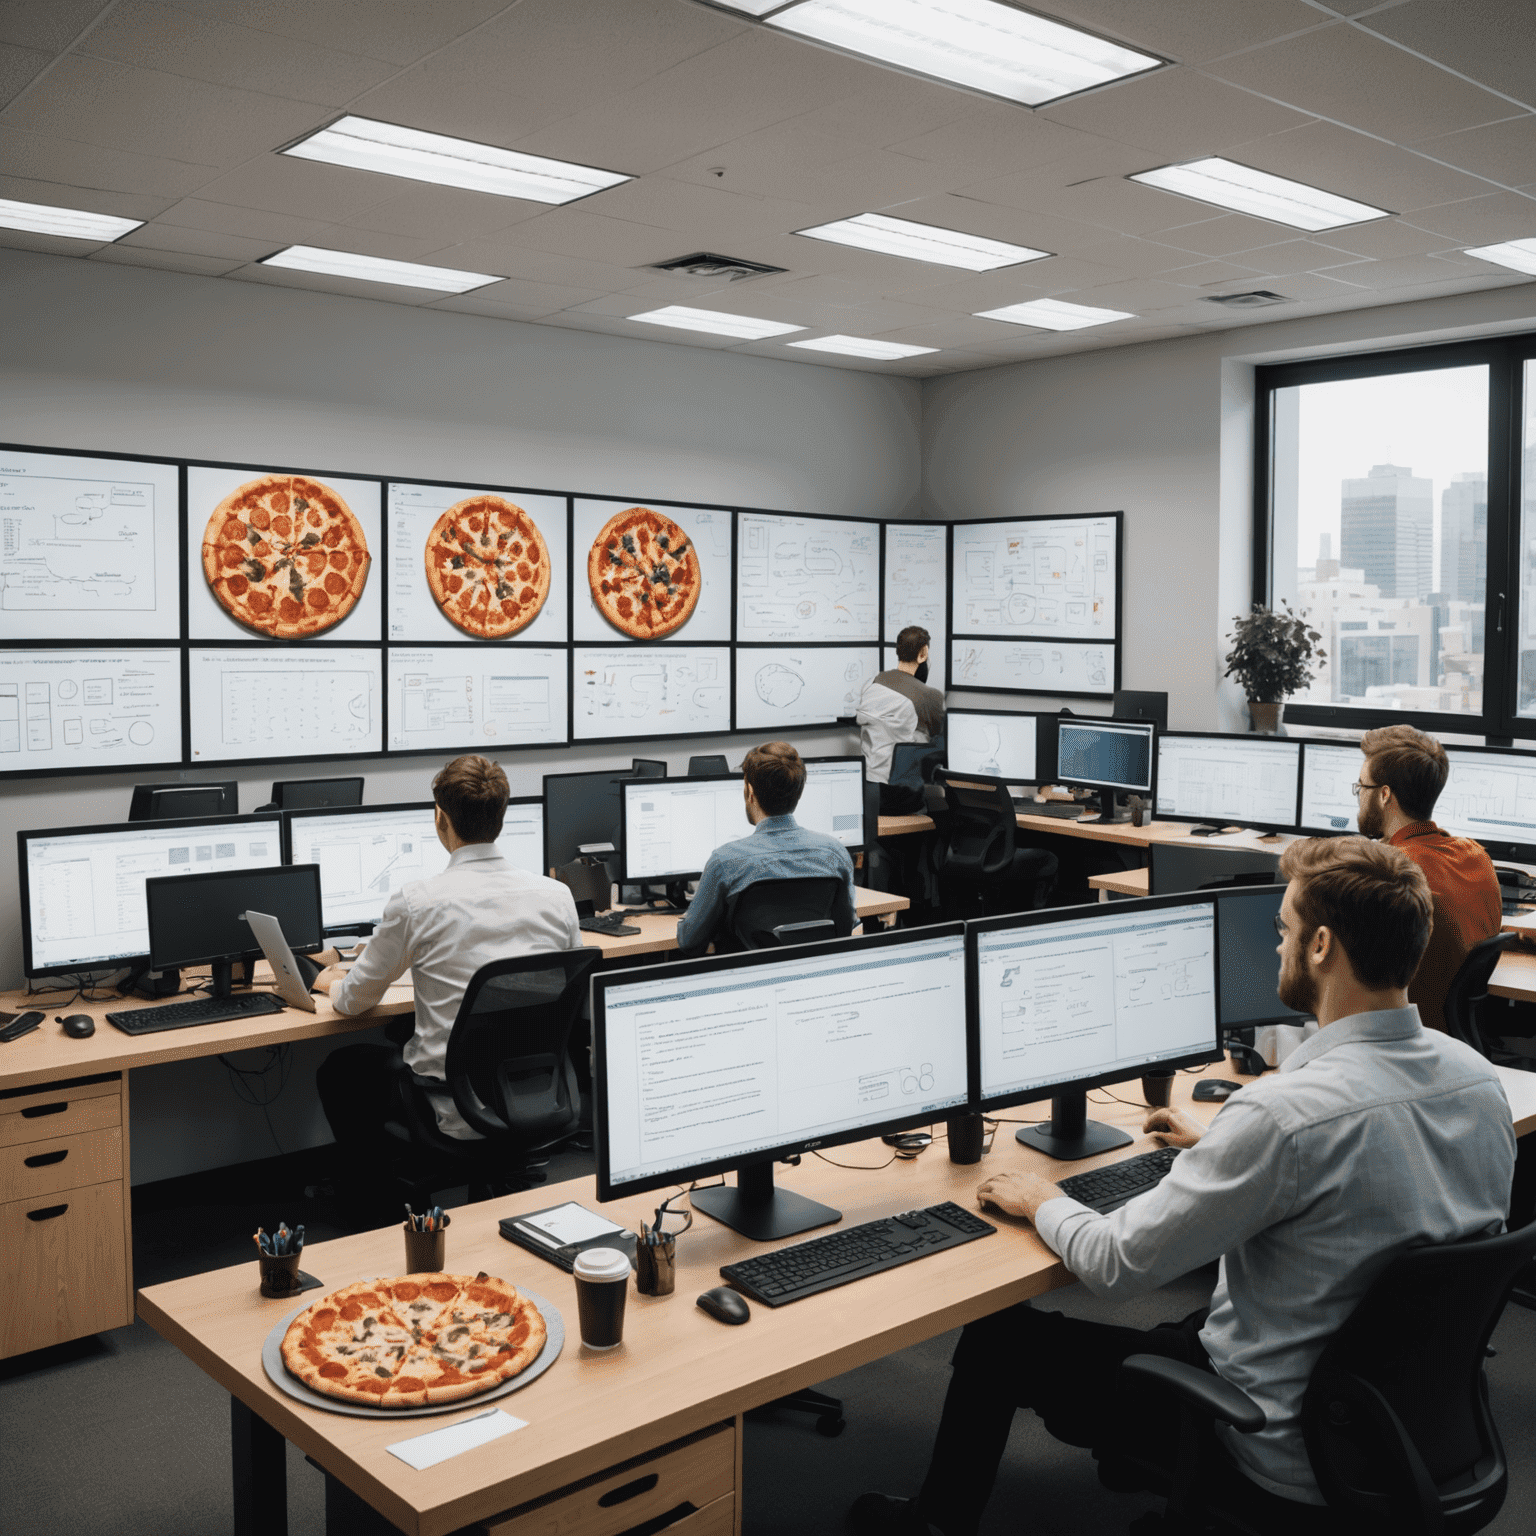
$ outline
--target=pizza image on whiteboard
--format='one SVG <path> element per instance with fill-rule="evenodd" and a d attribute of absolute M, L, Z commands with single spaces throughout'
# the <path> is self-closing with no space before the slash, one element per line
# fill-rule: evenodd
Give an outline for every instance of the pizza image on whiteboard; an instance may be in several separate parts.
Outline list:
<path fill-rule="evenodd" d="M 268 637 L 283 639 L 307 638 L 332 628 L 349 614 L 365 589 L 371 559 L 362 526 L 342 497 L 323 482 L 299 475 L 268 475 L 241 485 L 218 504 L 205 529 L 202 547 L 204 575 L 216 600 L 236 621 Z"/>
<path fill-rule="evenodd" d="M 594 605 L 609 623 L 632 639 L 658 639 L 683 627 L 696 608 L 702 585 L 702 567 L 691 539 L 675 521 L 649 508 L 632 507 L 618 513 L 604 525 L 588 553 L 588 579 Z"/>
<path fill-rule="evenodd" d="M 480 639 L 505 639 L 527 627 L 538 615 L 548 596 L 551 579 L 549 552 L 544 538 L 528 513 L 500 495 L 478 494 L 458 502 L 440 515 L 429 534 L 425 554 L 426 577 L 433 597 L 443 615 L 459 629 Z"/>

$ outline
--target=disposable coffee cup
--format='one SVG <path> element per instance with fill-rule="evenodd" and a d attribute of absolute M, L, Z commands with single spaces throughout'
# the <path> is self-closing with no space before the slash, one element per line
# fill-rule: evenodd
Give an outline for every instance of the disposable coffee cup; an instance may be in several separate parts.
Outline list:
<path fill-rule="evenodd" d="M 1175 1073 L 1173 1068 L 1152 1069 L 1141 1077 L 1141 1087 L 1146 1104 L 1151 1107 L 1166 1107 L 1170 1105 L 1173 1082 Z"/>
<path fill-rule="evenodd" d="M 592 1349 L 604 1350 L 616 1347 L 622 1342 L 624 1315 L 631 1267 L 628 1255 L 617 1249 L 598 1247 L 583 1250 L 576 1258 L 574 1263 L 580 1336 L 583 1344 Z"/>

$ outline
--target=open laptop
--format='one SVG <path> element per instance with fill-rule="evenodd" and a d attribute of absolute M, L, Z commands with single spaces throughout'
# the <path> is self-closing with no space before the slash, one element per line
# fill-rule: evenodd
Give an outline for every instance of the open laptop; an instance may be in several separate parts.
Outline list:
<path fill-rule="evenodd" d="M 305 1011 L 316 1012 L 316 1003 L 309 986 L 322 969 L 306 958 L 295 956 L 284 935 L 279 920 L 274 916 L 247 909 L 243 916 L 256 938 L 272 970 L 275 990 L 287 1005 Z"/>

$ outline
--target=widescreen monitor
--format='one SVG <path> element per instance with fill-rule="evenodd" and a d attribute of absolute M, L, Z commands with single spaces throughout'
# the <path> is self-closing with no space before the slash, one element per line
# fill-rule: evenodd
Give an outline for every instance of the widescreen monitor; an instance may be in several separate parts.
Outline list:
<path fill-rule="evenodd" d="M 222 781 L 154 783 L 134 785 L 127 819 L 132 822 L 154 819 L 184 818 L 209 815 L 236 816 L 239 810 L 237 780 Z"/>
<path fill-rule="evenodd" d="M 1449 746 L 1445 748 L 1449 766 L 1448 780 L 1434 808 L 1433 819 L 1447 833 L 1478 840 L 1495 858 L 1523 862 L 1536 861 L 1536 753 Z"/>
<path fill-rule="evenodd" d="M 956 923 L 595 975 L 592 998 L 598 1196 L 606 1201 L 738 1169 L 737 1183 L 693 1192 L 693 1206 L 756 1240 L 786 1236 L 837 1220 L 838 1211 L 773 1186 L 773 1162 L 795 1154 L 929 1124 L 961 1109 L 968 1103 L 964 926 Z"/>
<path fill-rule="evenodd" d="M 1215 734 L 1173 733 L 1158 736 L 1156 813 L 1159 818 L 1239 825 L 1267 830 L 1292 830 L 1297 824 L 1301 753 L 1300 741 Z"/>
<path fill-rule="evenodd" d="M 1038 723 L 1035 714 L 985 710 L 949 710 L 946 719 L 946 767 L 953 776 L 965 775 L 1006 784 L 1033 785 L 1040 782 L 1037 751 Z"/>
<path fill-rule="evenodd" d="M 1061 1160 L 1074 1160 L 1130 1143 L 1129 1135 L 1086 1119 L 1086 1093 L 1089 1088 L 1138 1077 L 1149 1068 L 1194 1066 L 1219 1058 L 1217 898 L 1210 895 L 1184 895 L 1115 903 L 1106 913 L 1071 907 L 1020 913 L 967 925 L 974 998 L 973 1023 L 974 1101 L 984 1110 L 1007 1108 L 1052 1097 L 1052 1121 L 1021 1129 L 1017 1139 Z"/>
<path fill-rule="evenodd" d="M 1307 741 L 1303 743 L 1299 828 L 1305 832 L 1352 834 L 1358 832 L 1358 798 L 1352 786 L 1363 776 L 1364 759 L 1358 746 Z"/>
<path fill-rule="evenodd" d="M 256 815 L 221 820 L 153 821 L 17 833 L 24 969 L 29 977 L 117 967 L 142 962 L 149 953 L 149 938 L 143 885 L 152 877 L 271 867 L 282 863 L 281 827 L 277 817 Z"/>
<path fill-rule="evenodd" d="M 582 846 L 608 844 L 614 851 L 615 871 L 622 839 L 620 786 L 634 778 L 633 773 L 622 768 L 589 772 L 545 775 L 543 779 L 544 828 L 543 873 L 547 873 L 576 859 Z"/>
<path fill-rule="evenodd" d="M 1056 783 L 1099 790 L 1103 808 L 1100 819 L 1109 823 L 1128 819 L 1119 802 L 1120 793 L 1151 794 L 1154 780 L 1154 725 L 1150 722 L 1117 721 L 1100 718 L 1063 718 L 1057 721 Z"/>
<path fill-rule="evenodd" d="M 1150 844 L 1147 850 L 1149 862 L 1149 894 L 1155 896 L 1179 894 L 1217 886 L 1244 884 L 1273 884 L 1278 875 L 1280 854 L 1266 850 L 1180 841 Z"/>
<path fill-rule="evenodd" d="M 1270 1023 L 1297 1024 L 1310 1016 L 1281 1003 L 1278 994 L 1280 972 L 1279 939 L 1275 925 L 1287 887 L 1281 883 L 1267 886 L 1241 887 L 1216 893 L 1219 946 L 1219 1000 L 1218 1021 L 1222 1029 L 1247 1029 Z"/>

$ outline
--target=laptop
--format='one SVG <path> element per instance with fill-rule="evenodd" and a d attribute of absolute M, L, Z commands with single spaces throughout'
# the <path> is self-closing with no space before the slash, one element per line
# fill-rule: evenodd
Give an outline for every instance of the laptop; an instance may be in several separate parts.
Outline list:
<path fill-rule="evenodd" d="M 316 1012 L 316 1003 L 309 986 L 321 968 L 308 959 L 295 956 L 283 933 L 280 921 L 274 916 L 247 909 L 243 916 L 256 938 L 272 970 L 275 990 L 287 1005 L 305 1011 Z"/>

